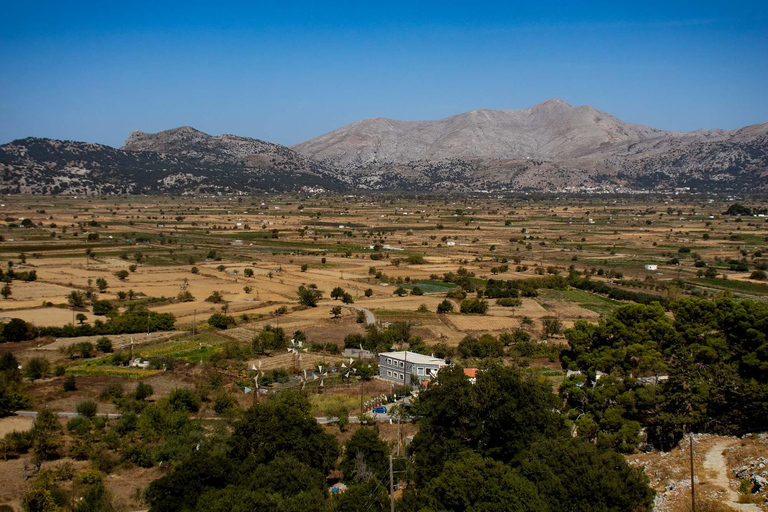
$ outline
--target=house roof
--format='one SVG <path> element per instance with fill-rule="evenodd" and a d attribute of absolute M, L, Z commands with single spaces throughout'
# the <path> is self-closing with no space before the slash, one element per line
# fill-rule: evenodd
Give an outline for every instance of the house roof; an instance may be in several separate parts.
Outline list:
<path fill-rule="evenodd" d="M 465 375 L 469 378 L 476 378 L 478 373 L 478 369 L 476 368 L 466 368 L 463 370 Z"/>
<path fill-rule="evenodd" d="M 393 352 L 383 352 L 378 355 L 402 361 L 407 360 L 407 362 L 415 364 L 426 364 L 430 365 L 447 366 L 446 360 L 409 351 L 395 351 Z"/>

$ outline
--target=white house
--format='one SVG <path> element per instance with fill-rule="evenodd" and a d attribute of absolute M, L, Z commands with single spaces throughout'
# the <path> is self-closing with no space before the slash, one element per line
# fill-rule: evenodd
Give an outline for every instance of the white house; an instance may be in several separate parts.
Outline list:
<path fill-rule="evenodd" d="M 426 380 L 434 379 L 441 368 L 448 366 L 448 363 L 443 359 L 407 351 L 395 351 L 393 352 L 384 352 L 379 354 L 379 376 L 384 379 L 405 384 L 411 384 L 411 375 L 415 375 L 419 382 Z"/>
<path fill-rule="evenodd" d="M 647 264 L 643 267 L 647 270 L 656 271 L 657 269 L 657 265 L 655 264 Z"/>

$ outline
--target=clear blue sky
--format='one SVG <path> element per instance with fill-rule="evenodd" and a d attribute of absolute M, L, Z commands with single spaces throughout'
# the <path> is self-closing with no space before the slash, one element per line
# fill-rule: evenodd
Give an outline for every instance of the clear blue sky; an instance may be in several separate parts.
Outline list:
<path fill-rule="evenodd" d="M 5 2 L 0 13 L 0 144 L 26 135 L 98 142 L 120 147 L 132 129 L 154 132 L 188 124 L 211 134 L 232 133 L 287 144 L 299 142 L 359 119 L 378 116 L 407 120 L 439 118 L 478 108 L 521 109 L 549 98 L 560 98 L 574 105 L 588 104 L 629 121 L 677 131 L 716 127 L 731 129 L 768 120 L 768 1 L 602 2 L 409 2 L 356 0 L 352 2 L 143 2 Z"/>

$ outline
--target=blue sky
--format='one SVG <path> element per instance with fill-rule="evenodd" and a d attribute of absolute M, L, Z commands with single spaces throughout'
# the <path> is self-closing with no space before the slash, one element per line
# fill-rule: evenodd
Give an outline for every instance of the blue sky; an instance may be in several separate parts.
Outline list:
<path fill-rule="evenodd" d="M 133 129 L 153 132 L 188 124 L 211 134 L 232 133 L 287 144 L 299 142 L 359 119 L 380 116 L 406 120 L 435 119 L 478 108 L 521 109 L 549 98 L 560 98 L 574 105 L 588 104 L 626 120 L 665 129 L 688 130 L 717 127 L 731 129 L 768 120 L 768 2 L 525 2 L 350 2 L 25 2 L 5 3 L 0 20 L 0 143 L 28 136 L 91 141 L 119 147 Z"/>

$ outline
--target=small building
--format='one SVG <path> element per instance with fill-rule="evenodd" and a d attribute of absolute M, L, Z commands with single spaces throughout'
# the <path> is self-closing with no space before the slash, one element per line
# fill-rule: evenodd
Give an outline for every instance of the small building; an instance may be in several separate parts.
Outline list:
<path fill-rule="evenodd" d="M 476 368 L 466 368 L 463 370 L 465 375 L 469 380 L 471 384 L 476 384 L 477 375 L 478 373 L 478 369 Z"/>
<path fill-rule="evenodd" d="M 129 362 L 129 366 L 132 367 L 140 368 L 145 369 L 149 368 L 150 364 L 150 361 L 146 360 L 142 360 L 139 356 L 135 358 L 130 360 Z"/>
<path fill-rule="evenodd" d="M 342 354 L 345 357 L 349 357 L 363 359 L 374 359 L 375 355 L 374 353 L 368 350 L 363 349 L 363 350 L 356 348 L 346 348 Z"/>
<path fill-rule="evenodd" d="M 404 384 L 411 384 L 411 375 L 415 375 L 419 383 L 434 378 L 440 369 L 449 365 L 444 359 L 424 355 L 408 351 L 395 351 L 393 352 L 384 352 L 379 354 L 379 376 L 383 379 Z"/>
<path fill-rule="evenodd" d="M 669 375 L 655 375 L 657 376 L 641 377 L 637 377 L 636 381 L 640 384 L 645 385 L 649 384 L 655 386 L 659 385 L 659 383 L 665 381 L 669 379 Z"/>
<path fill-rule="evenodd" d="M 655 264 L 647 264 L 643 267 L 647 270 L 656 271 L 657 269 L 657 265 Z"/>

